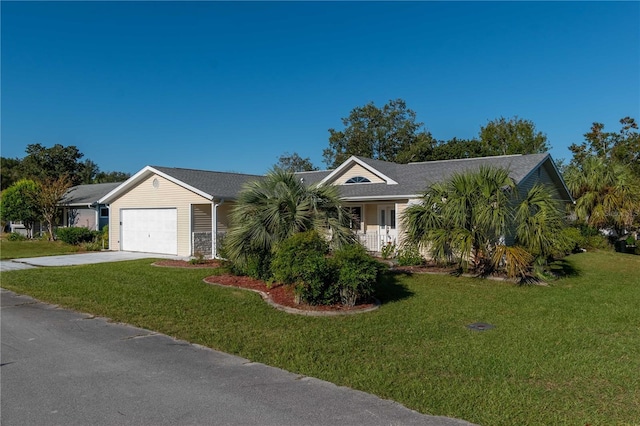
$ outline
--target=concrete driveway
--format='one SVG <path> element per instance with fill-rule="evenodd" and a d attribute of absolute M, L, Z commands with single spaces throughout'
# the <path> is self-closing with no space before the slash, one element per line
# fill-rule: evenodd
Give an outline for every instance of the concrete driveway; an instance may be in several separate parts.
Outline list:
<path fill-rule="evenodd" d="M 0 261 L 0 271 L 5 271 L 25 269 L 36 267 L 69 266 L 122 261 L 149 258 L 160 258 L 185 259 L 187 258 L 176 256 L 159 254 L 134 252 L 116 251 L 102 251 L 100 252 L 94 252 L 30 258 L 24 258 Z"/>
<path fill-rule="evenodd" d="M 206 348 L 150 331 L 55 307 L 9 291 L 1 290 L 1 399 L 0 422 L 3 426 L 26 425 L 309 425 L 408 425 L 461 426 L 470 424 L 456 419 L 423 415 L 394 402 L 316 379 L 295 374 Z"/>

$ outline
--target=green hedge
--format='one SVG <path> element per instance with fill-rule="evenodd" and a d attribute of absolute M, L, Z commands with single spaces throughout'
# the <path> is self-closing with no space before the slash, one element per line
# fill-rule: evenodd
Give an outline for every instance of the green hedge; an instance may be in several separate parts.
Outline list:
<path fill-rule="evenodd" d="M 84 243 L 93 242 L 97 237 L 102 234 L 98 231 L 93 231 L 87 228 L 83 227 L 67 227 L 63 228 L 58 228 L 56 232 L 56 238 L 68 244 L 74 245 L 78 245 Z"/>

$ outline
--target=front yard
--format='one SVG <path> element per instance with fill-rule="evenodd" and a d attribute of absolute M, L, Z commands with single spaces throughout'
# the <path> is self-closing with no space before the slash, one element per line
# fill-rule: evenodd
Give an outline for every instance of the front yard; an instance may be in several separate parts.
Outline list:
<path fill-rule="evenodd" d="M 46 301 L 157 331 L 266 364 L 380 395 L 424 413 L 456 417 L 484 425 L 617 424 L 639 424 L 640 414 L 640 257 L 603 252 L 574 255 L 567 259 L 578 275 L 548 285 L 519 287 L 508 283 L 437 275 L 389 276 L 377 294 L 383 305 L 375 312 L 341 317 L 308 317 L 292 315 L 271 308 L 256 293 L 208 285 L 201 279 L 217 272 L 213 269 L 176 269 L 152 267 L 149 260 L 76 267 L 42 268 L 2 273 L 2 287 Z M 466 326 L 479 321 L 495 325 L 494 330 L 472 331 Z"/>
<path fill-rule="evenodd" d="M 0 239 L 0 259 L 9 259 L 45 256 L 66 254 L 78 252 L 80 247 L 67 244 L 60 241 L 37 240 L 13 241 L 8 240 L 7 235 L 3 235 Z"/>

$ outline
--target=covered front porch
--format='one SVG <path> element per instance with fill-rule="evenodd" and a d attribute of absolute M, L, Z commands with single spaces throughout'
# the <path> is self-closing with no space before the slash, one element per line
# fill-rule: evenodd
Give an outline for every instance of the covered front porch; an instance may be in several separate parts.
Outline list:
<path fill-rule="evenodd" d="M 369 251 L 375 253 L 380 253 L 385 245 L 400 245 L 402 233 L 399 216 L 406 206 L 407 202 L 381 201 L 368 201 L 366 202 L 350 202 L 344 205 L 353 216 L 351 228 L 355 233 L 360 243 Z"/>

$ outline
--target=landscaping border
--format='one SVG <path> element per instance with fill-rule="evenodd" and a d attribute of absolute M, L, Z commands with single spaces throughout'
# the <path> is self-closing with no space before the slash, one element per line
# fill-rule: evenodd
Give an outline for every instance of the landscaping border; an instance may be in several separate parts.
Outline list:
<path fill-rule="evenodd" d="M 206 284 L 213 285 L 225 288 L 232 288 L 256 292 L 263 298 L 263 300 L 276 309 L 287 313 L 308 316 L 330 316 L 351 315 L 370 312 L 378 309 L 381 305 L 381 303 L 378 299 L 374 298 L 374 306 L 372 306 L 360 309 L 355 309 L 339 311 L 320 311 L 299 309 L 287 306 L 281 305 L 272 300 L 268 294 L 260 290 L 237 286 L 228 285 L 217 283 L 213 281 L 208 281 L 209 278 L 214 278 L 215 276 L 205 277 L 203 280 Z"/>

